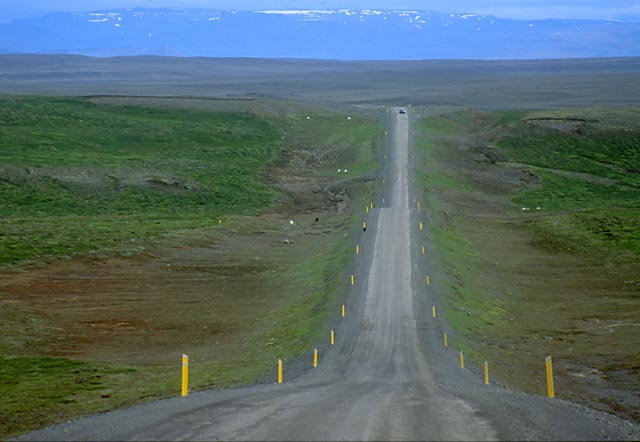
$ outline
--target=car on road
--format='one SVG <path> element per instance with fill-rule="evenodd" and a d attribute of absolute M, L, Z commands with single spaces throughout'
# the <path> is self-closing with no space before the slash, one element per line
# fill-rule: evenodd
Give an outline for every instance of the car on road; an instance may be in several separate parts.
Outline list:
<path fill-rule="evenodd" d="M 399 114 L 406 114 L 406 109 L 404 108 L 400 108 L 399 110 Z"/>

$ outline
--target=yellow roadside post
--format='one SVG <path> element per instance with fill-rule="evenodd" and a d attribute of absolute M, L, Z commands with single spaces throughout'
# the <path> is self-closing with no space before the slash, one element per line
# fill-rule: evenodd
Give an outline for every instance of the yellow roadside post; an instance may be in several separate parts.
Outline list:
<path fill-rule="evenodd" d="M 432 317 L 435 318 L 436 316 L 436 309 L 434 305 L 432 308 Z"/>
<path fill-rule="evenodd" d="M 343 303 L 341 310 L 341 315 L 344 319 L 345 315 L 345 306 Z"/>
<path fill-rule="evenodd" d="M 334 330 L 331 330 L 330 335 L 330 345 L 332 345 L 333 346 L 335 342 L 335 335 Z"/>
<path fill-rule="evenodd" d="M 426 283 L 429 287 L 430 283 L 430 280 L 428 274 L 425 279 L 426 281 Z"/>
<path fill-rule="evenodd" d="M 447 347 L 448 345 L 447 337 L 447 333 L 444 333 L 444 346 Z"/>
<path fill-rule="evenodd" d="M 182 358 L 182 383 L 181 394 L 183 397 L 188 395 L 188 385 L 189 381 L 188 377 L 189 367 L 189 357 L 183 353 Z"/>
<path fill-rule="evenodd" d="M 463 368 L 464 368 L 464 356 L 463 351 L 460 351 L 459 356 L 460 354 L 460 367 Z"/>
<path fill-rule="evenodd" d="M 281 384 L 283 381 L 283 363 L 281 359 L 278 359 L 278 367 L 277 380 L 278 384 Z"/>
<path fill-rule="evenodd" d="M 374 206 L 372 201 L 370 201 L 370 207 L 372 210 Z"/>
<path fill-rule="evenodd" d="M 366 213 L 370 212 L 369 211 L 369 207 L 367 205 L 365 209 Z"/>
<path fill-rule="evenodd" d="M 423 244 L 421 248 L 422 254 L 423 256 L 425 253 L 425 247 Z"/>
<path fill-rule="evenodd" d="M 353 286 L 355 283 L 354 275 L 352 273 L 351 278 L 351 285 Z"/>
<path fill-rule="evenodd" d="M 487 385 L 489 384 L 489 374 L 488 365 L 488 361 L 485 361 L 484 364 L 484 384 Z"/>
<path fill-rule="evenodd" d="M 359 245 L 356 245 L 355 252 L 357 254 L 359 254 Z"/>
<path fill-rule="evenodd" d="M 423 223 L 421 222 L 420 221 L 419 226 L 420 231 L 424 230 L 423 229 Z"/>
<path fill-rule="evenodd" d="M 552 363 L 552 359 L 549 355 L 545 360 L 546 369 L 547 387 L 547 393 L 549 398 L 555 398 L 554 384 L 553 375 Z"/>
<path fill-rule="evenodd" d="M 366 222 L 363 221 L 362 226 L 363 230 L 367 231 L 366 230 Z"/>
<path fill-rule="evenodd" d="M 420 204 L 418 201 L 417 205 L 417 209 L 419 214 L 421 211 Z"/>
<path fill-rule="evenodd" d="M 316 368 L 317 368 L 318 362 L 318 350 L 316 349 L 314 349 L 313 367 Z"/>

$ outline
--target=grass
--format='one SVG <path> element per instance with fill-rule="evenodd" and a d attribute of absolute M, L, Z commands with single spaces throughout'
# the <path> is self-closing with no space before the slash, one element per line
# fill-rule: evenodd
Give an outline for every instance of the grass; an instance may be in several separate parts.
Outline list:
<path fill-rule="evenodd" d="M 127 245 L 179 228 L 195 228 L 211 223 L 212 219 L 231 213 L 255 214 L 272 202 L 275 193 L 263 180 L 264 166 L 275 159 L 283 144 L 281 132 L 268 119 L 244 113 L 215 113 L 128 106 L 97 105 L 74 98 L 0 97 L 0 191 L 2 223 L 0 227 L 0 264 L 15 264 Z"/>
<path fill-rule="evenodd" d="M 530 224 L 540 243 L 556 249 L 589 252 L 605 247 L 611 252 L 640 254 L 640 230 L 638 204 L 640 193 L 640 112 L 633 110 L 603 110 L 587 109 L 582 111 L 559 111 L 544 113 L 540 112 L 509 122 L 497 137 L 496 144 L 511 161 L 528 165 L 530 171 L 539 177 L 539 184 L 522 189 L 514 199 L 516 203 L 529 207 L 540 207 L 550 215 Z M 549 122 L 551 128 L 536 123 L 540 121 Z M 559 121 L 564 127 L 554 127 Z"/>
<path fill-rule="evenodd" d="M 640 253 L 640 183 L 637 171 L 640 140 L 640 114 L 635 109 L 585 109 L 514 112 L 456 112 L 417 123 L 418 183 L 423 187 L 432 219 L 429 235 L 435 251 L 432 259 L 440 274 L 442 308 L 453 347 L 465 351 L 473 369 L 489 359 L 494 379 L 511 387 L 533 393 L 544 394 L 543 356 L 552 354 L 556 363 L 556 384 L 560 397 L 585 403 L 632 420 L 638 420 L 637 408 L 624 397 L 637 394 L 637 317 L 638 257 Z"/>
<path fill-rule="evenodd" d="M 178 265 L 182 250 L 197 246 L 175 278 L 181 284 L 179 296 L 163 285 L 165 269 L 145 279 L 144 288 L 110 287 L 111 275 L 98 287 L 83 289 L 81 280 L 71 293 L 84 293 L 65 305 L 68 294 L 52 285 L 44 300 L 35 287 L 28 297 L 0 292 L 3 305 L 0 344 L 0 436 L 11 435 L 74 416 L 84 415 L 172 395 L 179 391 L 179 354 L 186 351 L 191 357 L 191 389 L 225 388 L 268 380 L 276 359 L 294 360 L 321 340 L 345 290 L 352 243 L 344 240 L 356 232 L 359 210 L 372 195 L 381 139 L 379 126 L 367 119 L 318 110 L 280 116 L 239 112 L 218 112 L 93 103 L 74 98 L 40 97 L 0 97 L 0 191 L 7 204 L 0 207 L 0 269 L 30 276 L 30 268 L 69 257 L 131 255 L 146 250 L 178 250 L 163 258 Z M 290 201 L 281 184 L 301 178 L 346 190 L 349 197 L 342 213 L 307 201 Z M 112 348 L 100 339 L 117 340 L 117 328 L 107 335 L 85 325 L 86 312 L 106 325 L 137 317 L 156 328 L 152 340 L 143 328 L 127 331 L 128 340 Z M 58 357 L 61 351 L 98 338 L 99 361 L 79 353 L 71 358 Z M 266 213 L 295 218 L 302 227 L 283 232 L 281 219 L 255 216 Z M 136 303 L 138 312 L 103 309 L 119 299 Z M 156 359 L 125 362 L 119 353 L 151 355 Z M 296 243 L 282 247 L 282 235 L 292 235 Z M 99 270 L 79 264 L 76 271 L 92 273 Z M 337 169 L 349 168 L 349 174 L 336 174 Z M 312 195 L 312 186 L 301 197 Z"/>
<path fill-rule="evenodd" d="M 122 377 L 135 372 L 135 370 L 127 367 L 114 367 L 63 358 L 37 357 L 18 357 L 16 358 L 2 358 L 0 364 L 0 383 L 3 400 L 0 409 L 3 433 L 9 433 L 39 426 L 48 422 L 55 416 L 59 418 L 87 407 L 87 398 L 103 398 L 103 403 L 113 394 L 105 387 L 117 382 L 122 383 Z M 96 412 L 101 410 L 100 399 L 92 399 L 90 408 Z"/>

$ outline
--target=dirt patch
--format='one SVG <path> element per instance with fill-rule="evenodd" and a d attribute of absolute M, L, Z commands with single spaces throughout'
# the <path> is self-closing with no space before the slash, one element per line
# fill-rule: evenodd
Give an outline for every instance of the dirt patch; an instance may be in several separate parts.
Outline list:
<path fill-rule="evenodd" d="M 189 351 L 203 360 L 228 360 L 230 349 L 232 354 L 250 350 L 244 346 L 253 345 L 264 325 L 252 329 L 246 326 L 248 317 L 251 323 L 287 306 L 296 295 L 294 288 L 296 281 L 287 281 L 284 270 L 292 261 L 303 260 L 311 246 L 317 247 L 317 242 L 336 234 L 330 227 L 336 220 L 327 214 L 321 216 L 323 222 L 316 223 L 310 215 L 296 216 L 295 225 L 290 225 L 289 216 L 271 214 L 260 218 L 233 221 L 234 227 L 222 225 L 187 234 L 134 257 L 90 260 L 78 259 L 55 263 L 38 270 L 4 276 L 0 284 L 0 289 L 8 301 L 25 305 L 50 327 L 48 337 L 29 346 L 30 353 L 137 364 L 171 364 L 183 352 Z M 283 237 L 292 239 L 287 246 L 282 241 Z"/>
<path fill-rule="evenodd" d="M 146 189 L 152 189 L 165 192 L 206 191 L 205 187 L 191 180 L 174 175 L 151 173 L 147 170 L 133 168 L 129 169 L 109 170 L 96 167 L 55 167 L 47 166 L 22 168 L 10 166 L 0 166 L 0 179 L 9 182 L 22 182 L 37 183 L 52 180 L 59 183 L 74 186 L 80 189 L 84 188 L 108 190 L 118 190 L 126 187 Z"/>
<path fill-rule="evenodd" d="M 582 124 L 587 122 L 592 123 L 598 123 L 598 120 L 591 120 L 576 118 L 529 118 L 525 120 L 527 123 L 559 131 L 559 132 L 578 135 L 583 133 Z"/>

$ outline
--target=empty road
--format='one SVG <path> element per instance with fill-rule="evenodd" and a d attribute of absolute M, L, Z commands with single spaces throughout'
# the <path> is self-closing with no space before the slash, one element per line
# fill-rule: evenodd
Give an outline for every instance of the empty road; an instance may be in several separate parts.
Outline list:
<path fill-rule="evenodd" d="M 455 350 L 443 347 L 435 319 L 431 317 L 432 294 L 424 283 L 424 257 L 417 253 L 419 216 L 412 200 L 410 181 L 413 174 L 409 159 L 410 117 L 393 109 L 389 111 L 387 156 L 383 194 L 386 203 L 366 214 L 367 228 L 354 265 L 356 282 L 348 296 L 347 314 L 336 329 L 336 345 L 320 355 L 319 368 L 311 369 L 294 379 L 285 379 L 285 383 L 256 386 L 226 391 L 197 392 L 188 397 L 159 401 L 55 426 L 26 435 L 23 439 L 128 440 L 438 440 L 565 439 L 640 438 L 638 427 L 611 416 L 558 400 L 512 392 L 493 385 L 485 386 L 480 378 L 458 367 Z"/>

